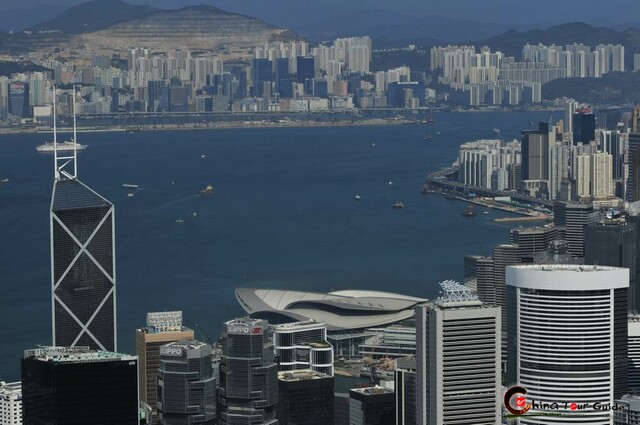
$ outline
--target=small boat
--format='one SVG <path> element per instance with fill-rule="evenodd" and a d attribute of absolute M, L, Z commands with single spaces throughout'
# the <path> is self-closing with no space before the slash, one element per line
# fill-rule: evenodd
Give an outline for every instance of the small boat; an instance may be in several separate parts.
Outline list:
<path fill-rule="evenodd" d="M 0 179 L 0 183 L 7 183 L 9 182 L 9 178 L 5 178 L 1 180 Z"/>
<path fill-rule="evenodd" d="M 532 121 L 530 121 L 529 124 L 530 126 L 534 126 L 536 124 Z"/>
<path fill-rule="evenodd" d="M 496 128 L 492 128 L 494 129 L 492 130 L 494 134 L 500 134 L 500 129 Z"/>
<path fill-rule="evenodd" d="M 356 201 L 359 201 L 361 199 L 360 195 L 356 195 L 355 198 Z"/>
<path fill-rule="evenodd" d="M 214 186 L 209 184 L 205 189 L 201 190 L 199 194 L 202 196 L 206 196 L 211 195 L 214 193 Z"/>
<path fill-rule="evenodd" d="M 463 213 L 463 216 L 468 217 L 474 217 L 477 215 L 474 210 L 473 208 L 473 204 L 469 203 L 467 206 L 467 207 Z"/>
<path fill-rule="evenodd" d="M 195 217 L 197 216 L 197 212 L 193 212 L 192 216 Z"/>
<path fill-rule="evenodd" d="M 371 146 L 375 146 L 375 143 L 372 143 Z"/>
<path fill-rule="evenodd" d="M 430 134 L 426 134 L 428 135 L 425 135 L 424 140 L 428 140 L 433 139 L 434 136 Z"/>
<path fill-rule="evenodd" d="M 207 155 L 203 154 L 201 156 L 202 159 L 206 158 L 206 156 Z"/>
<path fill-rule="evenodd" d="M 138 189 L 140 185 L 134 184 L 125 183 L 121 186 L 125 188 Z"/>
<path fill-rule="evenodd" d="M 394 204 L 393 203 L 393 208 L 398 209 L 404 208 L 405 207 L 403 203 L 402 202 L 398 202 Z"/>
<path fill-rule="evenodd" d="M 489 214 L 489 211 L 484 211 L 483 214 Z"/>
<path fill-rule="evenodd" d="M 132 198 L 134 197 L 134 193 L 133 192 L 129 192 L 127 196 L 128 198 Z"/>
<path fill-rule="evenodd" d="M 393 183 L 394 182 L 390 181 L 388 183 L 389 186 L 393 185 Z"/>
<path fill-rule="evenodd" d="M 184 219 L 178 219 L 177 218 L 176 223 L 184 223 Z"/>

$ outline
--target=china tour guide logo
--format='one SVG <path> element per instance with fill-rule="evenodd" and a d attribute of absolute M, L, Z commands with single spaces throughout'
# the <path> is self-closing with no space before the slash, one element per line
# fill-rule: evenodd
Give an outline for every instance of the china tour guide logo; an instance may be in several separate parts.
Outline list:
<path fill-rule="evenodd" d="M 505 407 L 508 411 L 514 415 L 521 415 L 525 413 L 531 409 L 531 404 L 527 404 L 525 396 L 527 392 L 523 387 L 515 386 L 510 388 L 505 392 L 504 399 L 504 403 Z"/>
<path fill-rule="evenodd" d="M 589 403 L 579 403 L 563 401 L 553 402 L 544 402 L 533 400 L 528 403 L 525 397 L 527 390 L 519 386 L 515 386 L 508 389 L 504 395 L 504 405 L 506 410 L 510 413 L 506 418 L 515 418 L 523 416 L 575 416 L 601 414 L 610 415 L 612 411 L 624 410 L 624 406 L 617 403 L 612 404 L 608 402 L 604 403 L 597 402 Z"/>

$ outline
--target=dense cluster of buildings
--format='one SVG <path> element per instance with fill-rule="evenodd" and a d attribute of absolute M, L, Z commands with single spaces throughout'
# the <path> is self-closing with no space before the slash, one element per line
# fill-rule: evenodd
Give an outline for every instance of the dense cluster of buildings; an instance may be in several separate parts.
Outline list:
<path fill-rule="evenodd" d="M 0 119 L 42 118 L 51 114 L 51 86 L 80 85 L 82 99 L 77 106 L 77 113 L 84 114 L 138 113 L 183 113 L 260 111 L 305 112 L 342 111 L 357 108 L 417 108 L 425 105 L 427 95 L 435 97 L 435 91 L 427 91 L 423 81 L 412 81 L 410 68 L 406 67 L 370 73 L 372 49 L 369 37 L 337 38 L 333 43 L 311 47 L 304 41 L 284 42 L 271 42 L 254 48 L 254 58 L 247 61 L 238 60 L 225 62 L 218 57 L 187 50 L 152 51 L 147 48 L 130 48 L 125 57 L 94 54 L 91 63 L 76 64 L 54 60 L 35 60 L 37 64 L 51 71 L 16 74 L 11 77 L 0 77 Z M 69 113 L 71 102 L 63 95 L 58 98 L 60 113 Z"/>
<path fill-rule="evenodd" d="M 605 110 L 597 114 L 599 118 L 588 108 L 581 107 L 569 99 L 566 106 L 565 119 L 555 123 L 539 123 L 537 129 L 523 130 L 520 140 L 508 142 L 499 139 L 468 142 L 460 146 L 456 165 L 458 169 L 458 181 L 466 186 L 520 194 L 535 198 L 550 200 L 579 201 L 593 200 L 600 206 L 619 206 L 625 200 L 637 199 L 637 182 L 632 178 L 638 141 L 637 122 L 640 113 L 637 109 L 632 113 L 622 114 L 620 110 Z M 609 127 L 598 128 L 596 121 L 601 121 Z"/>
<path fill-rule="evenodd" d="M 430 57 L 430 66 L 432 71 L 441 69 L 442 75 L 438 81 L 451 87 L 451 100 L 457 103 L 470 106 L 487 105 L 515 105 L 541 102 L 541 85 L 553 80 L 563 78 L 599 78 L 609 72 L 625 72 L 624 45 L 598 45 L 593 47 L 575 43 L 564 47 L 554 45 L 548 46 L 540 44 L 536 45 L 527 44 L 523 47 L 521 61 L 516 61 L 515 57 L 509 57 L 499 51 L 493 52 L 486 46 L 477 51 L 474 46 L 439 46 L 431 48 Z"/>

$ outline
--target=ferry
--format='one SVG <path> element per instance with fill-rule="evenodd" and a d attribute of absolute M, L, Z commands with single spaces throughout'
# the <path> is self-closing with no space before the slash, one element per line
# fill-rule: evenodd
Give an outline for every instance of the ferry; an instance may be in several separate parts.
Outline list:
<path fill-rule="evenodd" d="M 52 142 L 45 143 L 36 147 L 37 151 L 42 152 L 53 152 L 54 150 L 61 151 L 73 151 L 75 146 L 75 150 L 81 150 L 86 149 L 88 145 L 84 145 L 77 143 L 72 142 L 74 141 L 67 141 L 58 143 L 54 148 L 54 143 Z"/>
<path fill-rule="evenodd" d="M 199 194 L 202 196 L 206 196 L 211 195 L 214 193 L 214 189 L 213 185 L 207 185 L 207 187 L 205 189 L 201 190 Z"/>

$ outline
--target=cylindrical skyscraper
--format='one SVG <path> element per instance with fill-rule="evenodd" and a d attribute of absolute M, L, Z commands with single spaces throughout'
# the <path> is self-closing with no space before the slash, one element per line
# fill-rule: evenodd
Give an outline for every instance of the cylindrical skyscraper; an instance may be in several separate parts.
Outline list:
<path fill-rule="evenodd" d="M 507 384 L 520 386 L 526 389 L 526 401 L 533 406 L 528 413 L 553 413 L 561 416 L 521 417 L 519 423 L 525 425 L 582 423 L 611 425 L 611 410 L 599 409 L 594 406 L 610 406 L 627 391 L 627 292 L 629 281 L 629 269 L 613 267 L 551 264 L 547 265 L 521 265 L 507 267 L 508 304 L 508 367 Z M 570 416 L 578 412 L 581 416 Z M 575 409 L 570 409 L 573 402 Z M 553 403 L 558 403 L 555 409 Z"/>

